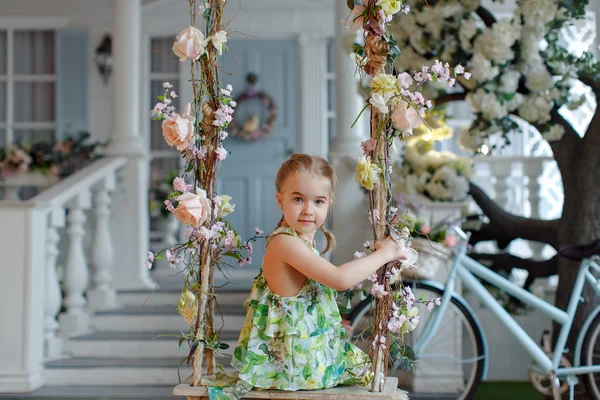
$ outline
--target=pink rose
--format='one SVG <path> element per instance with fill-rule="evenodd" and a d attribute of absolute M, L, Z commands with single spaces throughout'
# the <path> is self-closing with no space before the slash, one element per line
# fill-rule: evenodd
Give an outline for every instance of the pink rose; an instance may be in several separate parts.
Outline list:
<path fill-rule="evenodd" d="M 392 116 L 392 120 L 395 128 L 401 131 L 410 131 L 412 134 L 412 129 L 416 128 L 421 125 L 421 118 L 417 112 L 414 108 L 410 107 L 408 103 L 402 101 L 398 103 L 398 104 Z"/>
<path fill-rule="evenodd" d="M 182 115 L 176 114 L 163 120 L 162 125 L 162 133 L 168 145 L 172 147 L 176 147 L 180 151 L 192 146 L 194 141 L 193 134 L 193 118 L 189 115 L 191 107 L 190 102 L 186 106 Z"/>
<path fill-rule="evenodd" d="M 427 224 L 423 224 L 420 229 L 420 233 L 427 235 L 428 234 L 431 232 L 431 227 Z"/>
<path fill-rule="evenodd" d="M 185 193 L 178 197 L 177 198 L 178 204 L 173 213 L 176 219 L 185 225 L 197 227 L 203 224 L 208 218 L 210 214 L 211 204 L 210 200 L 206 198 L 205 192 L 203 196 L 203 191 L 199 191 L 200 195 L 192 193 Z"/>
<path fill-rule="evenodd" d="M 366 7 L 362 6 L 355 5 L 350 15 L 347 20 L 342 21 L 345 25 L 350 31 L 355 32 L 363 28 L 364 22 L 364 18 L 362 15 Z"/>
<path fill-rule="evenodd" d="M 447 234 L 443 243 L 445 246 L 449 247 L 453 247 L 455 246 L 457 241 L 456 236 L 455 236 L 451 234 Z"/>
<path fill-rule="evenodd" d="M 172 48 L 173 52 L 178 56 L 180 61 L 191 60 L 196 61 L 205 51 L 207 42 L 201 32 L 196 28 L 190 25 L 190 27 L 181 32 L 176 38 Z"/>

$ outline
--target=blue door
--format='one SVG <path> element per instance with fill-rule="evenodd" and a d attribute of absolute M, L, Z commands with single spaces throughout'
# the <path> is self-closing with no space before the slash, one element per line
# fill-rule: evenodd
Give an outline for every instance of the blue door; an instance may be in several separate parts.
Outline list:
<path fill-rule="evenodd" d="M 258 78 L 254 88 L 265 93 L 274 101 L 278 112 L 275 127 L 267 138 L 256 141 L 244 141 L 231 136 L 226 139 L 223 144 L 229 154 L 226 160 L 220 164 L 218 171 L 218 193 L 232 196 L 236 209 L 227 218 L 244 239 L 254 236 L 256 226 L 268 233 L 273 230 L 282 215 L 275 198 L 275 178 L 279 167 L 298 147 L 299 125 L 299 93 L 298 46 L 296 40 L 240 40 L 228 42 L 229 52 L 220 59 L 223 68 L 220 72 L 221 81 L 224 87 L 230 83 L 233 87 L 232 97 L 236 98 L 247 89 L 246 76 L 253 72 Z M 255 275 L 260 267 L 264 253 L 264 240 L 255 243 L 252 264 L 230 270 L 230 277 L 235 286 L 245 288 L 250 286 L 251 280 L 247 277 Z M 248 121 L 252 114 L 259 116 L 260 122 L 264 122 L 268 112 L 259 100 L 247 100 L 237 106 L 234 117 L 238 125 Z M 217 270 L 216 275 L 217 282 L 222 282 L 220 274 Z"/>

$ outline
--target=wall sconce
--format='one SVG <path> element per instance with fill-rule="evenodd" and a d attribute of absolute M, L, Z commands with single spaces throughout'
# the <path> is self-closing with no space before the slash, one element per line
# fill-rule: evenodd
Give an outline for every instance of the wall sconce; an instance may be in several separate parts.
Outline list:
<path fill-rule="evenodd" d="M 99 45 L 96 49 L 96 53 L 95 60 L 97 67 L 103 79 L 104 84 L 107 85 L 109 79 L 112 72 L 113 63 L 112 46 L 112 41 L 110 35 L 106 34 Z"/>

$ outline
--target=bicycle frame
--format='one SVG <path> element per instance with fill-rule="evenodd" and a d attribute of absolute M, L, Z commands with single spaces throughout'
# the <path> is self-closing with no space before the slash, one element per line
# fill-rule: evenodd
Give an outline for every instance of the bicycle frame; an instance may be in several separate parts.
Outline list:
<path fill-rule="evenodd" d="M 562 310 L 539 298 L 484 266 L 466 255 L 466 249 L 462 248 L 457 253 L 451 268 L 440 305 L 432 314 L 420 337 L 415 344 L 415 349 L 417 353 L 427 346 L 438 330 L 451 298 L 456 295 L 455 290 L 455 282 L 457 278 L 461 280 L 464 286 L 477 296 L 517 340 L 531 356 L 539 368 L 539 372 L 546 375 L 552 372 L 561 377 L 600 372 L 600 365 L 580 367 L 559 368 L 561 358 L 564 352 L 567 340 L 583 289 L 583 285 L 587 281 L 599 296 L 600 288 L 598 280 L 590 272 L 590 267 L 600 272 L 600 267 L 591 260 L 584 260 L 581 264 L 566 311 Z M 562 326 L 551 359 L 476 278 L 476 276 L 486 281 L 545 314 Z M 587 319 L 578 341 L 577 352 L 581 351 L 583 336 L 595 313 Z"/>

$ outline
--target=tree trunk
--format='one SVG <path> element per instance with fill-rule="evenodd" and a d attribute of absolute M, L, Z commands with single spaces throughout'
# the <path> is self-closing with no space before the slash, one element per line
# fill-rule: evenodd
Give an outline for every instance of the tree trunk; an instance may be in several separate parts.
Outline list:
<path fill-rule="evenodd" d="M 558 239 L 561 247 L 571 244 L 586 244 L 600 237 L 600 156 L 599 152 L 600 146 L 600 119 L 597 112 L 583 139 L 569 137 L 566 141 L 576 145 L 559 146 L 567 143 L 563 140 L 551 144 L 561 173 L 564 191 L 564 201 L 562 217 L 559 222 Z M 560 258 L 559 263 L 559 283 L 556 296 L 555 303 L 560 309 L 566 310 L 572 291 L 573 286 L 581 263 Z M 600 300 L 589 286 L 585 285 L 583 294 L 584 302 L 579 305 L 567 344 L 568 353 L 566 355 L 572 362 L 576 340 L 586 318 L 595 306 L 599 304 Z M 583 383 L 576 386 L 576 399 L 588 399 Z M 554 322 L 553 331 L 553 338 L 555 343 L 561 326 Z"/>

